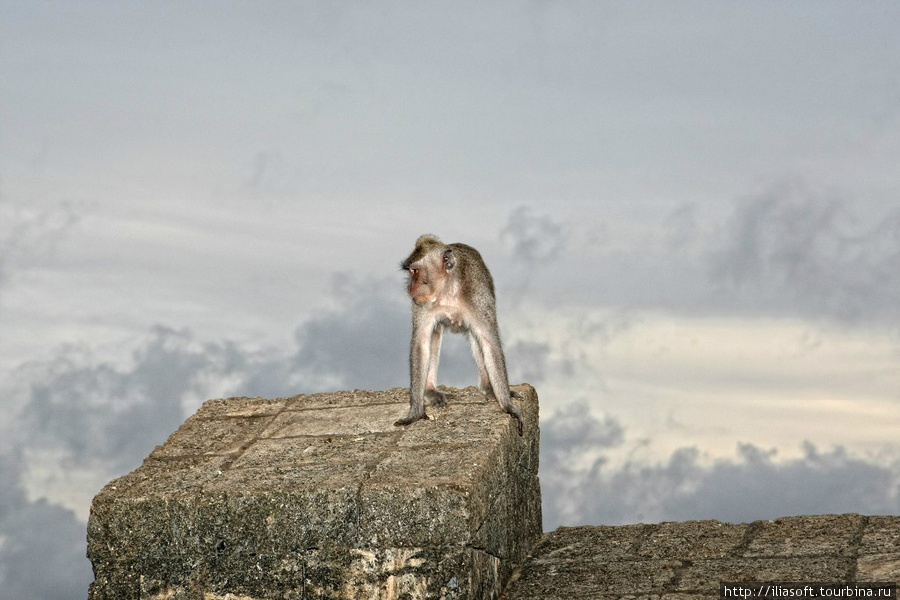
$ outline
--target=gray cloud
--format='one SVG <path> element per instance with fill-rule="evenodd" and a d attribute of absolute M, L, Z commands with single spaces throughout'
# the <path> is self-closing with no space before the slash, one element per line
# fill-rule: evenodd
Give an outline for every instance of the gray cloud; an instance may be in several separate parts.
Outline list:
<path fill-rule="evenodd" d="M 682 250 L 691 245 L 700 235 L 700 227 L 698 222 L 697 207 L 691 204 L 685 204 L 668 214 L 665 219 L 664 224 L 666 232 L 666 242 L 669 249 L 676 251 Z"/>
<path fill-rule="evenodd" d="M 253 350 L 231 341 L 201 342 L 188 330 L 178 330 L 156 325 L 147 339 L 135 348 L 128 366 L 108 362 L 92 363 L 75 349 L 65 348 L 45 364 L 30 364 L 27 371 L 29 382 L 21 419 L 26 443 L 30 446 L 65 450 L 67 459 L 79 464 L 110 462 L 110 468 L 119 472 L 136 464 L 179 425 L 188 411 L 213 393 L 241 394 L 271 397 L 342 388 L 376 389 L 408 385 L 409 309 L 392 281 L 348 281 L 345 287 L 335 289 L 336 307 L 313 316 L 296 328 L 294 348 Z M 478 377 L 464 337 L 447 335 L 442 356 L 441 381 L 455 385 L 476 383 Z M 524 344 L 516 352 L 532 356 L 531 369 L 539 369 L 546 348 Z"/>
<path fill-rule="evenodd" d="M 545 528 L 551 529 L 561 524 L 616 524 L 673 520 L 708 519 L 741 522 L 791 515 L 854 512 L 869 514 L 895 514 L 900 508 L 900 463 L 856 456 L 839 446 L 824 452 L 809 443 L 803 443 L 801 457 L 779 461 L 775 450 L 765 450 L 752 444 L 740 444 L 734 458 L 705 461 L 700 450 L 693 447 L 679 448 L 667 460 L 657 463 L 629 462 L 620 467 L 612 467 L 604 452 L 625 445 L 625 430 L 614 417 L 597 418 L 584 406 L 573 405 L 572 409 L 552 415 L 542 422 L 542 472 Z M 596 456 L 588 468 L 580 468 L 577 458 L 592 454 Z"/>
<path fill-rule="evenodd" d="M 182 422 L 186 411 L 222 387 L 212 382 L 231 382 L 227 393 L 271 397 L 348 387 L 372 389 L 407 385 L 406 355 L 409 342 L 409 317 L 400 292 L 392 289 L 391 282 L 349 282 L 346 289 L 335 290 L 337 307 L 314 316 L 295 329 L 295 347 L 285 349 L 251 350 L 231 341 L 201 342 L 189 331 L 155 326 L 148 339 L 134 350 L 128 367 L 107 362 L 92 364 L 73 349 L 65 349 L 43 366 L 29 366 L 30 385 L 22 417 L 29 445 L 65 450 L 69 459 L 80 464 L 109 461 L 114 470 L 124 470 L 138 463 L 154 445 L 161 443 Z M 449 363 L 441 374 L 462 371 L 451 349 Z M 468 373 L 470 381 L 476 381 L 474 365 Z M 397 299 L 392 298 L 389 289 L 396 292 Z"/>
<path fill-rule="evenodd" d="M 136 465 L 156 444 L 161 443 L 182 422 L 184 402 L 205 392 L 201 379 L 205 374 L 226 375 L 246 365 L 246 360 L 229 344 L 197 344 L 189 332 L 156 326 L 147 342 L 134 351 L 130 369 L 107 363 L 86 364 L 70 349 L 65 349 L 45 366 L 42 374 L 36 369 L 22 417 L 27 443 L 32 446 L 65 450 L 67 460 L 80 465 L 105 463 L 113 471 L 120 471 Z"/>
<path fill-rule="evenodd" d="M 789 515 L 856 512 L 868 514 L 894 514 L 900 509 L 897 483 L 900 476 L 900 464 L 882 464 L 852 455 L 839 447 L 823 453 L 810 444 L 803 445 L 803 457 L 776 462 L 776 454 L 750 444 L 741 444 L 735 459 L 718 460 L 711 466 L 703 466 L 698 448 L 683 448 L 675 451 L 665 463 L 650 465 L 630 464 L 612 473 L 599 461 L 586 475 L 577 493 L 582 520 L 594 523 L 619 523 L 649 521 L 704 519 L 712 518 L 732 522 L 743 522 Z"/>
<path fill-rule="evenodd" d="M 851 322 L 885 319 L 895 323 L 900 319 L 900 215 L 900 209 L 892 208 L 877 216 L 859 212 L 849 201 L 814 192 L 798 182 L 787 182 L 774 186 L 765 192 L 739 201 L 728 222 L 720 229 L 720 239 L 710 255 L 711 281 L 732 291 L 737 301 L 745 301 L 769 311 L 788 311 Z"/>
<path fill-rule="evenodd" d="M 633 310 L 660 309 L 688 314 L 727 314 L 751 318 L 761 316 L 790 316 L 815 322 L 826 321 L 843 325 L 900 327 L 900 210 L 894 204 L 862 201 L 822 190 L 797 178 L 773 183 L 759 192 L 720 205 L 686 204 L 660 215 L 653 228 L 645 225 L 633 238 L 618 237 L 612 251 L 600 253 L 589 271 L 580 257 L 568 255 L 553 275 L 553 287 L 563 288 L 577 277 L 582 284 L 573 291 L 580 301 Z M 590 223 L 589 228 L 601 228 L 605 225 Z"/>
<path fill-rule="evenodd" d="M 565 231 L 562 225 L 546 215 L 536 214 L 530 207 L 520 206 L 510 212 L 507 222 L 501 232 L 501 239 L 508 244 L 514 260 L 529 265 L 541 264 L 553 260 L 561 255 L 565 247 Z"/>
<path fill-rule="evenodd" d="M 351 281 L 333 290 L 332 295 L 338 302 L 338 308 L 317 315 L 298 327 L 294 334 L 299 348 L 292 361 L 296 368 L 308 373 L 307 379 L 316 387 L 329 382 L 336 385 L 372 389 L 394 387 L 406 384 L 406 365 L 410 331 L 409 309 L 397 281 Z"/>
<path fill-rule="evenodd" d="M 608 415 L 600 418 L 593 415 L 588 404 L 582 401 L 572 403 L 545 419 L 541 427 L 542 445 L 553 463 L 560 466 L 570 465 L 572 461 L 588 452 L 620 446 L 624 440 L 624 427 L 614 418 Z"/>
<path fill-rule="evenodd" d="M 573 402 L 552 414 L 541 419 L 541 466 L 540 473 L 542 492 L 544 526 L 546 530 L 553 529 L 561 524 L 590 523 L 582 519 L 584 507 L 572 502 L 573 494 L 579 493 L 586 483 L 585 474 L 579 463 L 584 456 L 620 446 L 624 440 L 625 429 L 618 420 L 608 415 L 601 418 L 594 416 L 586 402 Z M 601 456 L 594 459 L 599 464 L 605 463 L 605 458 Z"/>
<path fill-rule="evenodd" d="M 0 512 L 0 588 L 6 598 L 25 598 L 41 600 L 68 600 L 75 597 L 84 597 L 92 577 L 90 565 L 85 556 L 85 529 L 72 512 L 41 499 L 29 501 L 21 485 L 20 466 L 13 455 L 0 456 Z"/>
<path fill-rule="evenodd" d="M 551 349 L 550 345 L 546 343 L 519 340 L 505 348 L 504 352 L 507 360 L 510 382 L 526 382 L 534 384 L 543 381 L 546 377 Z"/>

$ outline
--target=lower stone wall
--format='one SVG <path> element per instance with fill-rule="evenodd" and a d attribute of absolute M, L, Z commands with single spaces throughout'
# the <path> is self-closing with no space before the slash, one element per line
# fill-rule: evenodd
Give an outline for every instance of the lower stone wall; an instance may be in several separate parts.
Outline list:
<path fill-rule="evenodd" d="M 730 524 L 714 521 L 562 528 L 544 536 L 522 568 L 517 571 L 504 594 L 506 600 L 634 599 L 687 600 L 691 598 L 720 598 L 719 582 L 817 582 L 821 583 L 896 582 L 900 576 L 900 517 L 845 514 L 794 517 L 740 524 Z"/>

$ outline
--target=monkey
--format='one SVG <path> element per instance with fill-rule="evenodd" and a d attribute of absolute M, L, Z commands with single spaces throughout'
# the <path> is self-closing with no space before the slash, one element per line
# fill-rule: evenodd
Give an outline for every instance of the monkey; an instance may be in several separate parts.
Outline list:
<path fill-rule="evenodd" d="M 410 345 L 410 408 L 407 416 L 395 422 L 395 426 L 406 426 L 426 417 L 425 399 L 439 406 L 445 405 L 454 395 L 437 390 L 436 381 L 443 333 L 445 328 L 455 333 L 467 333 L 479 374 L 479 388 L 488 399 L 496 399 L 503 410 L 516 419 L 518 435 L 523 435 L 523 413 L 510 397 L 521 398 L 520 394 L 509 389 L 508 376 L 498 327 L 493 279 L 479 252 L 473 247 L 460 243 L 445 244 L 433 235 L 422 235 L 417 240 L 413 252 L 399 266 L 408 274 L 407 290 L 412 302 L 412 333 Z"/>

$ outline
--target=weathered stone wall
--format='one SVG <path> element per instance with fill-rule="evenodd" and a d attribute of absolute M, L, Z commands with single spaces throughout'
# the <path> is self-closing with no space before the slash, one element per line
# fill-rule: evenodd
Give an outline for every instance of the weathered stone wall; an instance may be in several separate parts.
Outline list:
<path fill-rule="evenodd" d="M 487 599 L 497 597 L 510 576 L 542 533 L 538 476 L 538 399 L 533 387 L 515 387 L 524 396 L 525 436 L 517 436 L 515 422 L 473 388 L 457 391 L 458 397 L 445 408 L 430 408 L 431 419 L 402 429 L 392 424 L 408 410 L 407 390 L 341 392 L 279 399 L 239 398 L 209 401 L 133 472 L 108 484 L 93 501 L 88 530 L 88 552 L 96 577 L 89 594 L 90 600 L 155 599 L 233 600 L 325 598 L 418 599 Z"/>
<path fill-rule="evenodd" d="M 641 598 L 663 600 L 720 599 L 719 582 L 744 582 L 748 581 L 841 583 L 860 582 L 896 582 L 900 576 L 900 517 L 845 514 L 794 517 L 740 524 L 729 524 L 713 521 L 563 528 L 546 535 L 534 549 L 531 557 L 515 575 L 504 595 L 506 600 L 552 600 Z"/>

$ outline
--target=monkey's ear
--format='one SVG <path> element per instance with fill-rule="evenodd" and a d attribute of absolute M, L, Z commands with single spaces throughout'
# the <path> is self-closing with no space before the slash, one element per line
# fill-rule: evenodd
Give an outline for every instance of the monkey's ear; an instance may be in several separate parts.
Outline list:
<path fill-rule="evenodd" d="M 452 249 L 448 249 L 443 252 L 442 260 L 444 269 L 449 271 L 453 269 L 456 263 L 456 259 L 453 253 Z"/>

